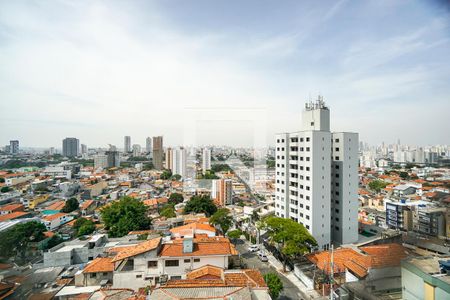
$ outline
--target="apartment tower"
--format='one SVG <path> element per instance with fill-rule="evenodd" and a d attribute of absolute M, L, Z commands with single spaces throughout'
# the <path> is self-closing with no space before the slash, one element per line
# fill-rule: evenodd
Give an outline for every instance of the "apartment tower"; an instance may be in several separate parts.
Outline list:
<path fill-rule="evenodd" d="M 163 168 L 164 153 L 163 148 L 163 137 L 161 136 L 156 136 L 158 137 L 153 137 L 153 164 L 156 170 L 162 170 Z"/>
<path fill-rule="evenodd" d="M 129 136 L 124 136 L 124 152 L 127 153 L 131 152 L 131 137 Z"/>
<path fill-rule="evenodd" d="M 70 137 L 63 139 L 63 156 L 68 157 L 77 157 L 79 154 L 79 140 L 76 138 L 68 138 Z"/>
<path fill-rule="evenodd" d="M 211 150 L 207 148 L 204 148 L 202 152 L 202 171 L 204 175 L 206 172 L 206 170 L 210 170 L 211 168 Z"/>
<path fill-rule="evenodd" d="M 302 116 L 302 131 L 276 134 L 276 189 L 275 193 L 276 201 L 275 210 L 277 216 L 291 219 L 304 225 L 307 230 L 314 236 L 320 249 L 328 249 L 331 243 L 340 244 L 348 244 L 356 241 L 358 233 L 357 209 L 358 205 L 357 195 L 358 181 L 357 167 L 358 163 L 358 133 L 330 133 L 330 112 L 320 95 L 316 102 L 306 103 Z"/>

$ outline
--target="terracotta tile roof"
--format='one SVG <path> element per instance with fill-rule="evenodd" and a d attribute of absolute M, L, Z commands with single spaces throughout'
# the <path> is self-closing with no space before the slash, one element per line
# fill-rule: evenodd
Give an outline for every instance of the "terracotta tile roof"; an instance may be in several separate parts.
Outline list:
<path fill-rule="evenodd" d="M 55 233 L 51 231 L 47 231 L 43 233 L 45 234 L 44 235 L 48 238 L 49 238 L 55 235 Z"/>
<path fill-rule="evenodd" d="M 224 274 L 224 270 L 222 268 L 210 265 L 206 265 L 202 267 L 201 267 L 190 272 L 186 274 L 187 279 L 219 279 L 223 278 Z"/>
<path fill-rule="evenodd" d="M 13 267 L 13 265 L 5 263 L 0 263 L 0 270 L 4 270 L 9 269 Z"/>
<path fill-rule="evenodd" d="M 24 208 L 25 207 L 21 204 L 17 203 L 18 204 L 11 204 L 5 205 L 1 207 L 0 206 L 0 211 L 13 211 L 21 209 L 22 211 Z"/>
<path fill-rule="evenodd" d="M 212 226 L 208 224 L 199 223 L 195 222 L 196 223 L 191 223 L 184 225 L 180 226 L 170 229 L 170 232 L 174 234 L 175 233 L 179 233 L 179 234 L 187 232 L 190 232 L 198 230 L 209 231 L 215 233 L 216 231 L 216 229 Z"/>
<path fill-rule="evenodd" d="M 334 273 L 343 273 L 346 268 L 345 263 L 352 262 L 354 263 L 348 266 L 358 265 L 366 270 L 370 267 L 371 263 L 371 257 L 365 256 L 350 248 L 339 248 L 334 251 Z M 330 251 L 323 251 L 306 255 L 307 259 L 314 263 L 320 269 L 329 274 L 330 270 L 331 255 Z"/>
<path fill-rule="evenodd" d="M 400 261 L 408 256 L 408 252 L 406 248 L 399 244 L 392 243 L 390 244 L 386 244 L 360 247 L 361 250 L 368 254 L 371 258 L 371 267 L 375 268 L 392 267 L 400 265 Z"/>
<path fill-rule="evenodd" d="M 148 240 L 132 247 L 123 247 L 127 249 L 124 249 L 116 248 L 118 252 L 116 256 L 113 258 L 112 262 L 114 262 L 122 260 L 126 258 L 138 255 L 154 249 L 158 247 L 160 243 L 161 239 L 161 237 L 159 237 L 154 239 Z"/>
<path fill-rule="evenodd" d="M 207 217 L 201 217 L 197 218 L 191 219 L 187 219 L 183 222 L 186 224 L 195 223 L 200 223 L 209 224 L 209 218 Z"/>
<path fill-rule="evenodd" d="M 52 221 L 59 218 L 64 216 L 68 214 L 65 213 L 57 213 L 55 214 L 46 216 L 42 218 L 43 220 L 48 221 Z"/>
<path fill-rule="evenodd" d="M 87 200 L 83 202 L 80 206 L 80 210 L 84 210 L 90 207 L 94 202 L 94 200 Z"/>
<path fill-rule="evenodd" d="M 29 215 L 29 213 L 28 212 L 24 212 L 18 211 L 19 212 L 15 212 L 8 214 L 7 214 L 0 216 L 0 222 L 11 220 L 23 217 Z"/>
<path fill-rule="evenodd" d="M 83 273 L 88 273 L 109 272 L 113 272 L 114 270 L 114 263 L 112 262 L 112 258 L 108 257 L 104 258 L 100 257 L 95 259 L 91 262 L 83 269 Z"/>
<path fill-rule="evenodd" d="M 158 232 L 154 230 L 139 230 L 137 231 L 131 231 L 127 234 L 129 235 L 133 235 L 150 234 L 154 234 Z"/>
<path fill-rule="evenodd" d="M 249 287 L 266 287 L 266 284 L 259 270 L 254 269 L 250 269 L 227 271 L 221 268 L 209 265 L 203 266 L 186 274 L 187 278 L 183 280 L 169 280 L 165 286 L 166 287 L 182 287 L 186 288 L 212 286 L 217 287 L 222 286 Z"/>
<path fill-rule="evenodd" d="M 239 255 L 233 244 L 231 244 L 228 238 L 220 237 L 212 237 L 208 238 L 194 239 L 194 243 L 193 252 L 189 253 L 183 253 L 183 245 L 182 243 L 183 239 L 175 240 L 170 243 L 164 244 L 161 251 L 160 256 L 176 257 L 191 256 L 197 256 L 220 255 Z"/>
<path fill-rule="evenodd" d="M 143 205 L 150 206 L 156 206 L 158 203 L 156 199 L 148 199 L 141 201 L 145 204 Z"/>
<path fill-rule="evenodd" d="M 61 200 L 59 201 L 57 201 L 45 207 L 46 210 L 62 210 L 62 209 L 65 205 L 65 201 Z"/>

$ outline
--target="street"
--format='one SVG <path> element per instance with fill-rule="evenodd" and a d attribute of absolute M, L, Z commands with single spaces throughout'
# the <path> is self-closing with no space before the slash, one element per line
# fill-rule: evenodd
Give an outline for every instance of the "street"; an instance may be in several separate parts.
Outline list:
<path fill-rule="evenodd" d="M 256 252 L 249 252 L 247 249 L 250 244 L 246 240 L 239 239 L 236 246 L 240 254 L 243 261 L 246 265 L 246 268 L 255 269 L 259 269 L 263 275 L 271 272 L 277 274 L 281 280 L 284 288 L 280 295 L 279 299 L 286 300 L 290 299 L 295 300 L 303 299 L 302 294 L 298 288 L 290 281 L 284 276 L 278 273 L 276 269 L 268 262 L 261 262 L 257 256 Z"/>

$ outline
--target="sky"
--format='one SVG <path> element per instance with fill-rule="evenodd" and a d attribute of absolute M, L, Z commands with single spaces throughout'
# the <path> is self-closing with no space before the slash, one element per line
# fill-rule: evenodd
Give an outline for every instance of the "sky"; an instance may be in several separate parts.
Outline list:
<path fill-rule="evenodd" d="M 133 144 L 145 145 L 146 136 L 163 135 L 165 145 L 202 145 L 211 144 L 237 146 L 274 145 L 274 133 L 301 130 L 301 114 L 305 103 L 321 94 L 331 111 L 331 130 L 358 132 L 361 140 L 374 144 L 400 142 L 413 145 L 450 144 L 450 8 L 447 1 L 420 0 L 314 1 L 191 1 L 187 0 L 147 1 L 16 1 L 0 0 L 0 145 L 7 145 L 11 139 L 18 139 L 23 147 L 60 147 L 64 137 L 75 137 L 90 147 L 106 147 L 108 143 L 123 147 L 123 136 L 130 135 Z"/>

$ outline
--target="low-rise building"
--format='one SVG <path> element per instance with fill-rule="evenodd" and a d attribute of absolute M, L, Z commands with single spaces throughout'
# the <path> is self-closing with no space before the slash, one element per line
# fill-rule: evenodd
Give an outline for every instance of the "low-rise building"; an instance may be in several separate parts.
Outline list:
<path fill-rule="evenodd" d="M 73 218 L 74 217 L 70 215 L 65 213 L 57 213 L 55 214 L 49 215 L 42 217 L 42 223 L 46 226 L 47 230 L 52 231 L 58 228 L 62 225 L 72 220 Z"/>

